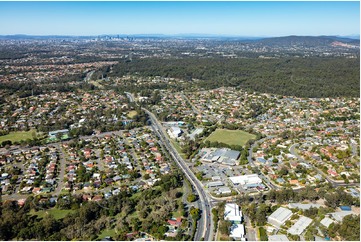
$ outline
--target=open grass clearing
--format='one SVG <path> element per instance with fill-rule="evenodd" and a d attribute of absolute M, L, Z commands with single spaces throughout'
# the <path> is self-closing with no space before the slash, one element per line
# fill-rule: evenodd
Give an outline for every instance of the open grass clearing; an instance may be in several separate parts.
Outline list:
<path fill-rule="evenodd" d="M 182 152 L 182 148 L 180 146 L 178 142 L 172 139 L 170 139 L 171 142 L 177 151 L 181 156 L 183 159 L 186 159 L 186 157 L 184 153 Z"/>
<path fill-rule="evenodd" d="M 61 219 L 65 217 L 69 214 L 75 212 L 75 210 L 65 210 L 53 208 L 52 209 L 35 211 L 32 210 L 30 213 L 33 215 L 37 215 L 40 219 L 41 218 L 45 217 L 46 214 L 50 214 L 54 216 L 55 219 Z"/>
<path fill-rule="evenodd" d="M 247 132 L 240 130 L 235 130 L 217 129 L 211 134 L 207 137 L 205 141 L 209 140 L 211 142 L 216 142 L 223 143 L 229 145 L 239 145 L 243 146 L 251 139 L 256 139 L 256 135 L 251 134 Z"/>
<path fill-rule="evenodd" d="M 138 114 L 137 111 L 131 110 L 133 111 L 131 111 L 126 115 L 130 118 L 133 118 Z"/>
<path fill-rule="evenodd" d="M 115 230 L 116 229 L 106 229 L 102 231 L 101 234 L 98 235 L 98 238 L 101 239 L 102 239 L 109 236 L 110 238 L 111 236 L 113 240 L 115 238 L 117 234 Z"/>
<path fill-rule="evenodd" d="M 14 142 L 18 142 L 22 140 L 24 140 L 38 138 L 42 135 L 38 134 L 35 129 L 33 129 L 29 131 L 22 131 L 10 132 L 9 134 L 2 136 L 0 136 L 0 143 L 4 141 L 9 140 L 14 143 Z"/>

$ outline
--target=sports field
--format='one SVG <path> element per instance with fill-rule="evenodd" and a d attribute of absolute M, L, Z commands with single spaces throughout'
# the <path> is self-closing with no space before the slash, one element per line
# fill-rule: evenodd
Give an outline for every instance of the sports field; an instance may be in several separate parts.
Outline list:
<path fill-rule="evenodd" d="M 26 131 L 10 132 L 9 134 L 2 136 L 0 136 L 0 143 L 6 140 L 11 140 L 9 141 L 15 142 L 23 140 L 32 139 L 37 136 L 36 131 L 37 130 L 29 130 L 31 131 Z"/>
<path fill-rule="evenodd" d="M 208 140 L 211 142 L 216 142 L 224 143 L 230 145 L 239 145 L 244 146 L 247 142 L 247 141 L 251 139 L 255 139 L 256 137 L 255 135 L 239 130 L 235 130 L 217 129 L 209 136 L 208 136 L 206 140 Z"/>

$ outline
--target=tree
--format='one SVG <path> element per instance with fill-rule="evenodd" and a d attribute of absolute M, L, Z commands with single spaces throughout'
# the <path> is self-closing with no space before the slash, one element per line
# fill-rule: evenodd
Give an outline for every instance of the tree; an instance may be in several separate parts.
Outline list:
<path fill-rule="evenodd" d="M 196 220 L 200 219 L 200 211 L 199 209 L 192 206 L 190 209 L 190 213 L 192 218 L 193 218 L 194 221 L 198 221 Z"/>
<path fill-rule="evenodd" d="M 190 194 L 189 196 L 188 194 L 187 200 L 189 203 L 193 202 L 197 200 L 197 196 L 194 194 Z"/>
<path fill-rule="evenodd" d="M 231 225 L 232 225 L 231 221 L 226 220 L 222 220 L 219 225 L 219 231 L 223 234 L 228 235 L 228 234 L 230 230 Z"/>

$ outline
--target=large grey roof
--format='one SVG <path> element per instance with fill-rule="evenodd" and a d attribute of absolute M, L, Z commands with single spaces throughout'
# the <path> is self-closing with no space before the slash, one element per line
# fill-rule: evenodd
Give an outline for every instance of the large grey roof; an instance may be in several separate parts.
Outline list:
<path fill-rule="evenodd" d="M 307 217 L 303 216 L 301 216 L 299 220 L 289 229 L 288 230 L 287 232 L 294 235 L 298 235 L 302 234 L 305 229 L 311 224 L 313 220 Z"/>
<path fill-rule="evenodd" d="M 288 237 L 287 236 L 282 234 L 283 235 L 272 235 L 268 236 L 268 241 L 289 241 Z"/>
<path fill-rule="evenodd" d="M 269 222 L 271 220 L 277 221 L 278 223 L 282 224 L 287 220 L 289 219 L 292 214 L 292 211 L 286 208 L 280 207 L 268 217 Z"/>

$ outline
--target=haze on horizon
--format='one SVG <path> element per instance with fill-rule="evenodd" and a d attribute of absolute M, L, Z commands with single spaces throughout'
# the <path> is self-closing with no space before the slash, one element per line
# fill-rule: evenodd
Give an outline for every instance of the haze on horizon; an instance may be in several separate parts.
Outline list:
<path fill-rule="evenodd" d="M 199 34 L 239 36 L 268 36 L 309 35 L 313 36 L 326 35 L 340 35 L 347 36 L 360 34 L 360 4 L 357 0 L 353 2 L 0 2 L 0 35 L 26 34 L 31 35 L 79 35 L 124 34 L 163 34 L 167 35 L 188 34 Z"/>

